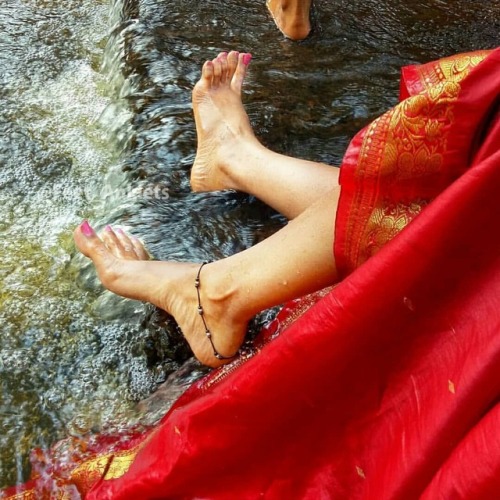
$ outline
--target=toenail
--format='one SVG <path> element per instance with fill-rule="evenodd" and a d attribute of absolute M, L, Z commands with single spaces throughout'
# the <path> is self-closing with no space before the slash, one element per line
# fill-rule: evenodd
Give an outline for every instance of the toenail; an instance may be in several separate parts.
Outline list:
<path fill-rule="evenodd" d="M 106 225 L 105 228 L 106 231 L 109 232 L 113 232 L 113 230 L 111 226 L 110 225 Z"/>
<path fill-rule="evenodd" d="M 243 55 L 243 63 L 246 65 L 248 65 L 250 62 L 252 58 L 252 55 L 249 53 Z"/>
<path fill-rule="evenodd" d="M 93 229 L 90 225 L 86 219 L 81 225 L 80 227 L 81 231 L 86 237 L 90 237 L 91 236 L 94 234 L 94 230 Z"/>

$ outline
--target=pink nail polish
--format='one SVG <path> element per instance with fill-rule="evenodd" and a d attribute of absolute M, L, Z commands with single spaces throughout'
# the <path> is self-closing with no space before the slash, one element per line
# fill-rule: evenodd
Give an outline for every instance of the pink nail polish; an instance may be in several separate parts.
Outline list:
<path fill-rule="evenodd" d="M 94 231 L 92 227 L 90 225 L 86 219 L 81 225 L 80 227 L 81 231 L 84 235 L 84 236 L 89 237 L 94 235 Z"/>
<path fill-rule="evenodd" d="M 246 65 L 248 65 L 250 62 L 252 58 L 252 54 L 248 53 L 243 55 L 243 63 Z"/>
<path fill-rule="evenodd" d="M 105 228 L 106 231 L 109 232 L 113 232 L 113 230 L 111 226 L 110 225 L 106 225 Z"/>
<path fill-rule="evenodd" d="M 121 234 L 125 234 L 124 230 L 121 228 L 119 228 L 118 227 L 117 232 Z"/>

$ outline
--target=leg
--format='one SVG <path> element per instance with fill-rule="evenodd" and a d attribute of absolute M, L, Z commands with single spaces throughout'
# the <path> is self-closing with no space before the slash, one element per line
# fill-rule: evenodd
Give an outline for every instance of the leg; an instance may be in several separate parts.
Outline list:
<path fill-rule="evenodd" d="M 198 149 L 191 176 L 191 184 L 194 191 L 206 191 L 222 189 L 234 189 L 252 194 L 271 206 L 288 218 L 294 218 L 320 197 L 338 186 L 338 169 L 327 165 L 288 157 L 273 152 L 262 146 L 254 135 L 247 115 L 241 100 L 241 90 L 246 70 L 251 58 L 250 54 L 240 54 L 231 51 L 227 56 L 224 52 L 215 59 L 204 64 L 200 80 L 195 87 L 193 93 L 193 103 L 198 139 Z"/>
<path fill-rule="evenodd" d="M 280 31 L 287 37 L 293 40 L 304 40 L 309 34 L 311 29 L 310 20 L 310 7 L 313 0 L 267 0 L 267 6 Z"/>
<path fill-rule="evenodd" d="M 249 319 L 259 311 L 322 288 L 336 282 L 337 276 L 333 253 L 334 222 L 340 187 L 336 189 L 312 205 L 285 227 L 264 241 L 245 251 L 205 266 L 202 273 L 200 293 L 206 321 L 212 333 L 215 347 L 224 356 L 234 355 L 243 341 Z M 76 245 L 82 253 L 93 260 L 99 277 L 105 287 L 117 294 L 130 298 L 151 302 L 174 316 L 197 358 L 204 364 L 215 366 L 223 363 L 214 356 L 204 330 L 201 318 L 197 313 L 198 302 L 194 283 L 199 264 L 154 261 L 144 260 L 147 254 L 138 241 L 108 227 L 99 237 L 85 221 L 74 233 Z"/>

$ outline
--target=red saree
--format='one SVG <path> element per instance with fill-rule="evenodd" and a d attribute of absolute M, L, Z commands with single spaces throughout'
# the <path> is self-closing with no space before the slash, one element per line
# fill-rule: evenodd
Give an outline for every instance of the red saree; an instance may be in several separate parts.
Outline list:
<path fill-rule="evenodd" d="M 335 258 L 345 278 L 332 290 L 287 306 L 270 328 L 259 336 L 255 355 L 213 372 L 183 395 L 156 428 L 125 443 L 98 442 L 83 453 L 79 465 L 35 467 L 33 482 L 7 494 L 17 498 L 41 498 L 44 494 L 67 499 L 78 492 L 90 499 L 206 498 L 211 499 L 326 499 L 497 498 L 500 487 L 500 235 L 498 217 L 500 211 L 500 50 L 455 57 L 403 70 L 402 102 L 354 137 L 343 162 L 341 177 L 342 192 L 337 216 Z"/>

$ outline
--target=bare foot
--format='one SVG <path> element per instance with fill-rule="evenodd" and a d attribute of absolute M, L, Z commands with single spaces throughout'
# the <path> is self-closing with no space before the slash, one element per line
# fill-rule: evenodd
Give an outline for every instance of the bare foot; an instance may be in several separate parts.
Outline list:
<path fill-rule="evenodd" d="M 198 312 L 198 300 L 194 283 L 200 264 L 155 261 L 151 261 L 147 252 L 140 241 L 120 230 L 115 230 L 108 225 L 98 236 L 86 220 L 74 232 L 75 243 L 79 250 L 94 262 L 100 280 L 105 287 L 116 294 L 129 298 L 150 302 L 171 314 L 176 320 L 197 359 L 205 365 L 216 367 L 229 361 L 217 359 L 211 344 L 206 336 L 202 320 Z M 204 311 L 204 316 L 212 334 L 212 339 L 218 353 L 228 358 L 236 354 L 243 341 L 248 320 L 239 318 L 233 313 L 236 309 L 232 300 L 233 293 L 225 275 L 218 279 L 217 262 L 204 267 L 201 276 L 200 296 Z"/>
<path fill-rule="evenodd" d="M 312 0 L 267 0 L 267 6 L 279 30 L 287 37 L 296 41 L 305 39 L 309 34 L 311 30 L 310 17 L 310 9 Z"/>
<path fill-rule="evenodd" d="M 195 119 L 198 143 L 196 156 L 191 173 L 191 186 L 194 191 L 207 191 L 227 189 L 239 189 L 232 179 L 229 171 L 236 152 L 246 144 L 259 144 L 253 133 L 248 117 L 243 107 L 241 99 L 241 91 L 246 71 L 251 59 L 251 54 L 232 51 L 228 54 L 224 52 L 214 59 L 205 63 L 202 69 L 202 76 L 193 89 L 192 100 Z"/>

